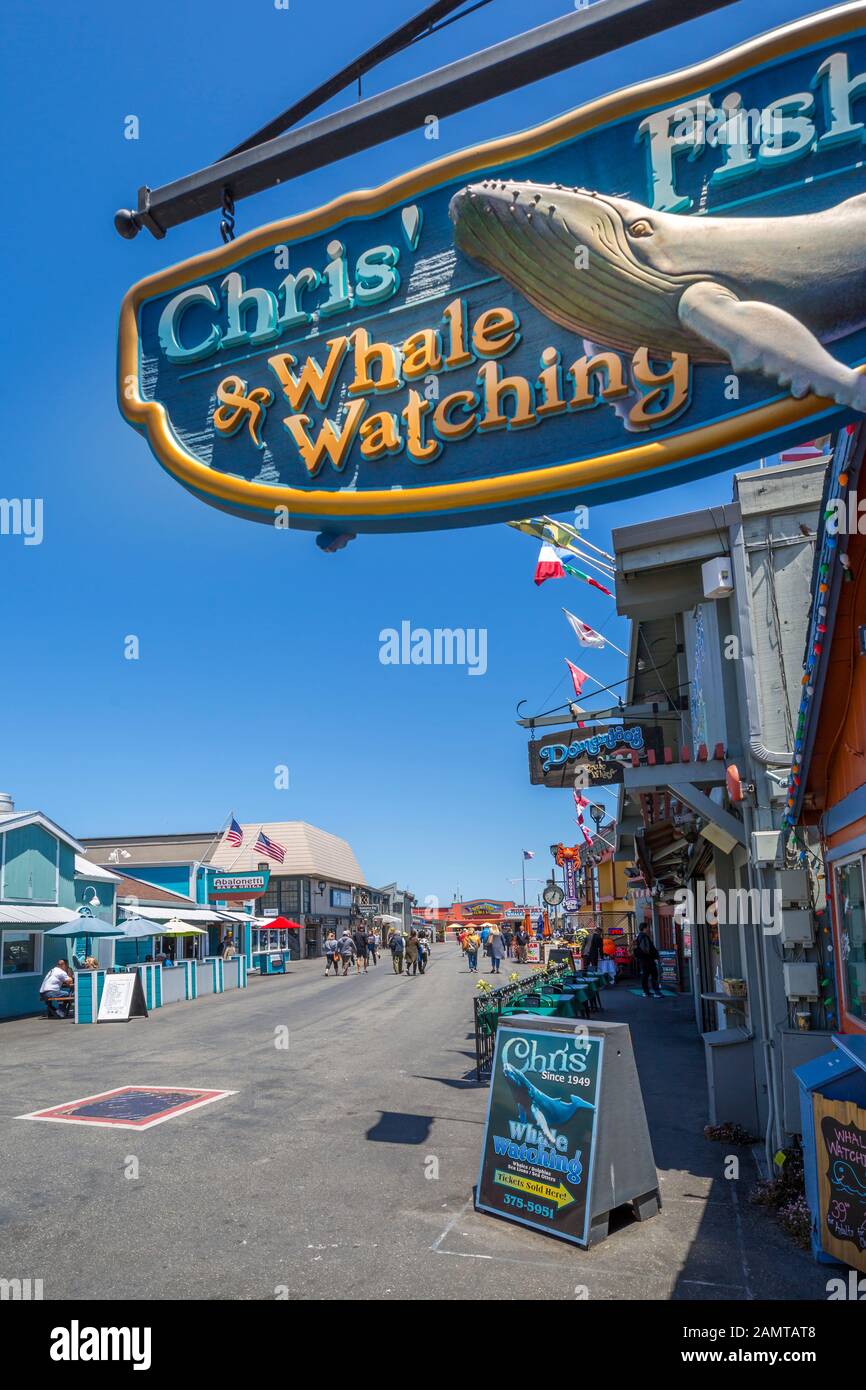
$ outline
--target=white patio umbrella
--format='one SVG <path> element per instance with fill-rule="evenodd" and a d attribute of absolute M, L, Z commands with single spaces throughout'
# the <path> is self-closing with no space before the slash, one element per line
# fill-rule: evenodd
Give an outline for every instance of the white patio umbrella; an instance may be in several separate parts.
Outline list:
<path fill-rule="evenodd" d="M 377 920 L 388 925 L 403 925 L 403 920 L 402 918 L 392 914 L 377 914 L 374 919 Z"/>

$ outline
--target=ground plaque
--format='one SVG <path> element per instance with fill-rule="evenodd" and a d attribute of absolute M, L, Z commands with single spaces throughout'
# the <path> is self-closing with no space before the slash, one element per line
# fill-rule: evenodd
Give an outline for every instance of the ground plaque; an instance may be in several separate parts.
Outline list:
<path fill-rule="evenodd" d="M 236 1093 L 231 1091 L 198 1089 L 182 1087 L 124 1086 L 21 1116 L 16 1118 L 143 1130 Z"/>

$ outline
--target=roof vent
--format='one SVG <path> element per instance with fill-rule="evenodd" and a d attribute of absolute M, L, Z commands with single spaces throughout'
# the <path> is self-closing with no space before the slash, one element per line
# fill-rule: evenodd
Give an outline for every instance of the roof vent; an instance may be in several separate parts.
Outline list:
<path fill-rule="evenodd" d="M 0 815 L 7 815 L 14 812 L 14 803 L 12 798 L 9 794 L 0 792 Z"/>

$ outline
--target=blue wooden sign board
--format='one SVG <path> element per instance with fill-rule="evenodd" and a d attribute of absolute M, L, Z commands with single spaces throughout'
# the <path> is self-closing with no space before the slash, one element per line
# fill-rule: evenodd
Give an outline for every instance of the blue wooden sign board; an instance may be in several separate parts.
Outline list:
<path fill-rule="evenodd" d="M 117 385 L 120 407 L 174 477 L 204 501 L 259 522 L 340 533 L 422 529 L 479 523 L 628 497 L 735 466 L 834 428 L 866 408 L 866 232 L 863 144 L 866 114 L 866 5 L 855 3 L 801 20 L 696 67 L 603 98 L 532 130 L 438 159 L 377 189 L 349 194 L 326 207 L 262 228 L 136 284 L 123 300 Z"/>

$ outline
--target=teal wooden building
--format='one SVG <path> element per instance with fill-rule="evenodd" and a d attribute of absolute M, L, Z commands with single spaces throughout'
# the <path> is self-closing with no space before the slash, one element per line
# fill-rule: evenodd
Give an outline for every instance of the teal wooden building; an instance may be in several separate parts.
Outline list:
<path fill-rule="evenodd" d="M 114 926 L 116 917 L 115 891 L 116 875 L 85 860 L 83 847 L 69 834 L 40 811 L 17 811 L 10 797 L 0 793 L 0 1019 L 42 1012 L 39 989 L 47 970 L 73 949 L 67 937 L 43 935 L 47 928 L 70 922 L 70 938 L 84 938 L 77 929 L 76 915 L 95 917 Z"/>

